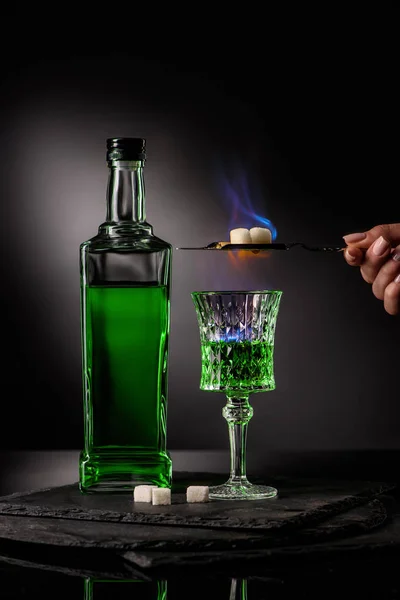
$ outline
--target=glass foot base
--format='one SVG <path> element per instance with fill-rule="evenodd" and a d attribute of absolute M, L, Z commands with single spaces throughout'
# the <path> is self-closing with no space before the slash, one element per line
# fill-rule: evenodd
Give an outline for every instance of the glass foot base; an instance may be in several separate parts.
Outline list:
<path fill-rule="evenodd" d="M 91 451 L 90 455 L 82 451 L 80 457 L 80 475 L 79 488 L 82 493 L 113 493 L 132 492 L 135 486 L 140 484 L 155 485 L 162 487 L 171 487 L 172 463 L 170 458 L 165 452 L 141 452 L 134 448 L 130 449 L 123 449 L 119 448 L 109 449 L 96 448 Z"/>
<path fill-rule="evenodd" d="M 224 484 L 216 486 L 211 486 L 209 489 L 209 498 L 219 500 L 259 500 L 271 498 L 275 498 L 278 494 L 278 490 L 276 488 L 269 486 L 251 484 L 249 481 L 237 483 L 229 481 Z"/>

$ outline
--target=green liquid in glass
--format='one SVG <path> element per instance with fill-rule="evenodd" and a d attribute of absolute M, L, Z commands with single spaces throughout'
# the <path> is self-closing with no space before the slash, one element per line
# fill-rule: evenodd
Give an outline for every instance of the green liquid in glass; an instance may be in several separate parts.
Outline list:
<path fill-rule="evenodd" d="M 200 386 L 201 390 L 216 391 L 237 391 L 254 392 L 271 390 L 275 389 L 275 385 L 273 361 L 273 345 L 263 341 L 256 340 L 252 341 L 203 341 L 201 346 L 202 358 L 202 369 Z"/>
<path fill-rule="evenodd" d="M 80 454 L 81 490 L 97 486 L 106 488 L 108 482 L 113 488 L 117 486 L 132 488 L 139 483 L 150 483 L 161 486 L 169 486 L 171 481 L 171 462 L 166 450 L 167 366 L 167 343 L 169 328 L 169 303 L 166 286 L 141 286 L 87 286 L 84 291 L 84 367 L 83 372 L 85 388 L 85 451 Z"/>

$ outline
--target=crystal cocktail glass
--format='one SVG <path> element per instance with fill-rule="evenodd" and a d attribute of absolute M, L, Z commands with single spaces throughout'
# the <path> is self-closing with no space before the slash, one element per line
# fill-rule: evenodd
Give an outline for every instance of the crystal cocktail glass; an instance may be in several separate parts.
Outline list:
<path fill-rule="evenodd" d="M 255 500 L 275 497 L 278 491 L 272 486 L 251 484 L 246 475 L 246 444 L 248 424 L 253 414 L 253 409 L 249 402 L 250 394 L 275 390 L 274 363 L 274 352 L 275 330 L 282 292 L 278 290 L 264 290 L 260 291 L 196 291 L 191 294 L 196 311 L 200 334 L 201 352 L 201 373 L 200 390 L 225 393 L 227 401 L 221 413 L 228 423 L 230 446 L 230 477 L 224 484 L 210 487 L 209 494 L 211 499 Z"/>

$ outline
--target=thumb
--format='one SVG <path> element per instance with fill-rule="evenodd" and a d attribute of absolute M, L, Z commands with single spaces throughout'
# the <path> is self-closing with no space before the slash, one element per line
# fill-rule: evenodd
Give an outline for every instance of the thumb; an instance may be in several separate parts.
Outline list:
<path fill-rule="evenodd" d="M 400 223 L 394 223 L 392 224 L 388 224 L 378 225 L 367 231 L 360 233 L 356 233 L 345 235 L 343 238 L 346 244 L 355 247 L 363 249 L 368 249 L 376 239 L 381 236 L 389 242 L 392 246 L 396 246 L 400 241 Z"/>

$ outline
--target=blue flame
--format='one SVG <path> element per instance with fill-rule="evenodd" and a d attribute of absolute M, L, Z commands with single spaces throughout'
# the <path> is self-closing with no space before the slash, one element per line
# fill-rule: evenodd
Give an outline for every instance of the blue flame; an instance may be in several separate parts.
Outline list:
<path fill-rule="evenodd" d="M 227 332 L 216 334 L 216 341 L 223 342 L 231 343 L 235 343 L 247 341 L 252 341 L 252 330 L 250 326 L 241 331 Z"/>
<path fill-rule="evenodd" d="M 231 217 L 229 230 L 239 227 L 244 227 L 249 229 L 255 226 L 262 226 L 268 228 L 271 232 L 273 242 L 277 236 L 277 230 L 271 220 L 264 216 L 261 216 L 254 208 L 253 201 L 260 205 L 260 193 L 251 188 L 246 174 L 242 168 L 235 170 L 235 178 L 230 178 L 226 175 L 219 178 L 221 182 L 224 200 L 229 203 L 229 208 Z M 252 182 L 254 187 L 254 178 Z"/>

